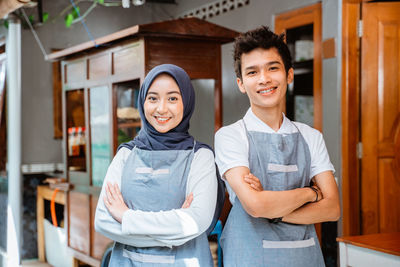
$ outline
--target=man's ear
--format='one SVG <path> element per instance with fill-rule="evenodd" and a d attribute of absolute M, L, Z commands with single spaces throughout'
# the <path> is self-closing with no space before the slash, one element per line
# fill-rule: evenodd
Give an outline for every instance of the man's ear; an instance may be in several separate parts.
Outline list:
<path fill-rule="evenodd" d="M 288 70 L 287 79 L 287 84 L 289 84 L 293 82 L 294 76 L 294 72 L 293 68 L 291 68 Z"/>
<path fill-rule="evenodd" d="M 246 93 L 245 89 L 243 85 L 243 82 L 241 78 L 237 78 L 237 84 L 239 88 L 240 92 L 242 92 L 244 94 Z"/>

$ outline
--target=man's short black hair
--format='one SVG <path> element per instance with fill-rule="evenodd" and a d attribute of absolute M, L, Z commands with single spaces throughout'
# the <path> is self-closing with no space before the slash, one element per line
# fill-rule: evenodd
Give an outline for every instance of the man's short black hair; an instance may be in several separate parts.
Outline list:
<path fill-rule="evenodd" d="M 284 64 L 286 72 L 287 74 L 292 65 L 292 59 L 288 48 L 284 40 L 285 35 L 283 34 L 278 35 L 273 32 L 266 26 L 262 26 L 255 29 L 241 34 L 235 39 L 234 48 L 234 64 L 236 75 L 238 78 L 242 79 L 241 66 L 241 57 L 243 53 L 248 53 L 257 48 L 261 48 L 266 49 L 276 48 Z"/>

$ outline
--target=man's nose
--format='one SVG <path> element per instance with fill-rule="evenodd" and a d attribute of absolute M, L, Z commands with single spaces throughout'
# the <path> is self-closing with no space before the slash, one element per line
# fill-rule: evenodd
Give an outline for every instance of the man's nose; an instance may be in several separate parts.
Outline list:
<path fill-rule="evenodd" d="M 271 76 L 269 72 L 265 70 L 263 70 L 260 72 L 259 79 L 259 83 L 262 84 L 268 83 L 271 82 Z"/>

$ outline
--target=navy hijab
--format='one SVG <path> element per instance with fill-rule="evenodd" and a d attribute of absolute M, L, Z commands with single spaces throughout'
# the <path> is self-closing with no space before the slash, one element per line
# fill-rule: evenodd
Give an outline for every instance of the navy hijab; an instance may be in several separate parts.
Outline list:
<path fill-rule="evenodd" d="M 169 64 L 165 64 L 154 67 L 147 75 L 140 89 L 138 99 L 138 107 L 142 123 L 142 127 L 137 136 L 131 141 L 123 144 L 119 147 L 126 147 L 130 149 L 136 146 L 137 148 L 145 150 L 188 150 L 193 148 L 194 138 L 188 133 L 190 119 L 194 111 L 195 103 L 195 93 L 189 76 L 183 69 L 175 65 Z M 184 110 L 182 121 L 176 127 L 165 133 L 160 133 L 146 120 L 143 108 L 147 93 L 153 82 L 160 74 L 168 74 L 175 80 L 180 90 L 182 98 Z M 212 150 L 208 145 L 196 141 L 195 151 L 202 147 L 204 147 Z"/>

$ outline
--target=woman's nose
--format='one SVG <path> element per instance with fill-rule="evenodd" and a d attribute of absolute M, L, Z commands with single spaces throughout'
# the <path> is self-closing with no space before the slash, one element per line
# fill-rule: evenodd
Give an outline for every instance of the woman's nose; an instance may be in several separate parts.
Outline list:
<path fill-rule="evenodd" d="M 159 103 L 157 107 L 157 112 L 161 114 L 166 112 L 167 110 L 167 108 L 166 101 L 162 100 L 160 101 L 159 102 Z"/>

